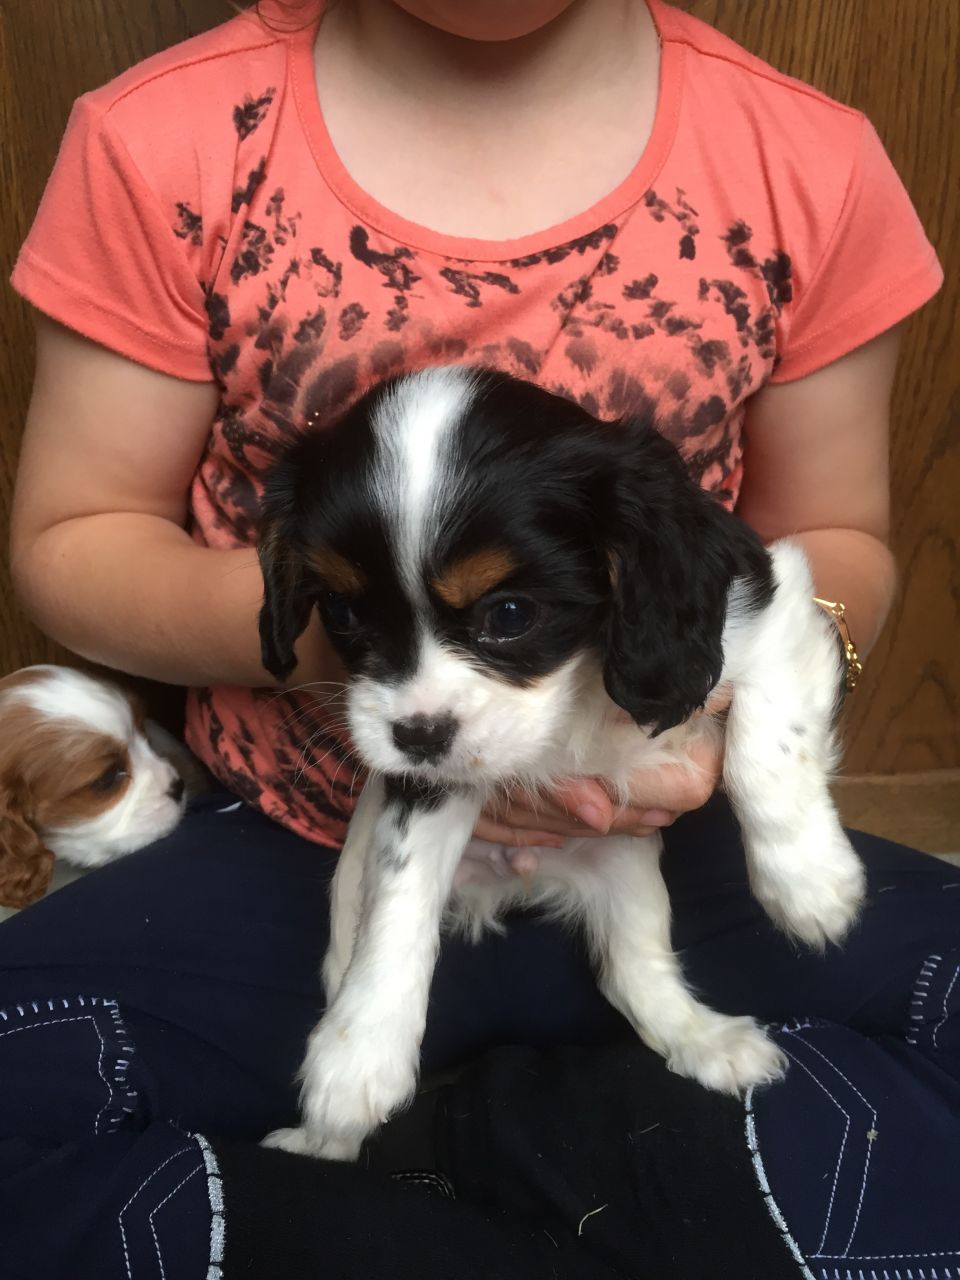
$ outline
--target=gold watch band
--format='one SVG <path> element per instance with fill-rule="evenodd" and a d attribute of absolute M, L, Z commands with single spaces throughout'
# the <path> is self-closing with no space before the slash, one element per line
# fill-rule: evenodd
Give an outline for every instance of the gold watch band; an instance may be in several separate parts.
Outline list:
<path fill-rule="evenodd" d="M 842 646 L 845 665 L 845 688 L 849 692 L 855 689 L 863 668 L 845 616 L 845 605 L 841 602 L 829 601 L 822 598 L 814 597 L 815 603 L 831 616 L 838 630 Z"/>

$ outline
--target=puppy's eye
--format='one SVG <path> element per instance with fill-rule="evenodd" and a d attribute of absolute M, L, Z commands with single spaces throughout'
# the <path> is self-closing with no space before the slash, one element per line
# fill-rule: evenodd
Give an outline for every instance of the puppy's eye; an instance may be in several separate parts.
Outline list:
<path fill-rule="evenodd" d="M 349 599 L 345 596 L 339 593 L 329 591 L 324 593 L 320 601 L 321 608 L 325 622 L 329 630 L 340 633 L 344 633 L 354 630 L 358 624 L 357 616 Z"/>
<path fill-rule="evenodd" d="M 483 624 L 483 638 L 496 641 L 505 641 L 517 639 L 529 632 L 537 621 L 539 610 L 536 602 L 524 597 L 503 599 L 486 611 Z"/>
<path fill-rule="evenodd" d="M 118 764 L 112 764 L 97 778 L 87 785 L 89 790 L 102 793 L 111 791 L 118 785 L 122 779 L 128 776 L 127 772 Z"/>

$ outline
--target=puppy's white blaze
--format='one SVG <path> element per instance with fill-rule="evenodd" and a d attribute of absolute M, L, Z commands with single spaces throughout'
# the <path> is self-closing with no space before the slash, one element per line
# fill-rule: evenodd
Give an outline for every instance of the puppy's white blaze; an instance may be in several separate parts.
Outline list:
<path fill-rule="evenodd" d="M 398 568 L 408 591 L 417 599 L 422 593 L 421 575 L 423 562 L 430 549 L 430 534 L 437 532 L 443 507 L 454 500 L 455 480 L 451 465 L 452 442 L 456 428 L 475 397 L 476 376 L 459 367 L 426 370 L 405 379 L 382 399 L 373 416 L 372 425 L 378 443 L 375 479 L 377 506 L 393 522 Z"/>
<path fill-rule="evenodd" d="M 75 671 L 48 665 L 38 665 L 27 669 L 43 677 L 23 684 L 9 692 L 10 699 L 24 702 L 45 719 L 78 723 L 124 741 L 133 730 L 133 719 L 130 705 L 119 691 L 101 684 Z"/>

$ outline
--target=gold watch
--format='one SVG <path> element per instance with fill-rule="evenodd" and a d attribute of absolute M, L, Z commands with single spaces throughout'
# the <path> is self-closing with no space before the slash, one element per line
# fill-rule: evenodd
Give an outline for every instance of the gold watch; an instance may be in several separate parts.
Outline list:
<path fill-rule="evenodd" d="M 841 602 L 829 601 L 825 599 L 814 597 L 815 603 L 831 616 L 837 628 L 842 647 L 845 666 L 845 688 L 848 693 L 855 688 L 863 668 L 845 616 L 845 605 Z"/>

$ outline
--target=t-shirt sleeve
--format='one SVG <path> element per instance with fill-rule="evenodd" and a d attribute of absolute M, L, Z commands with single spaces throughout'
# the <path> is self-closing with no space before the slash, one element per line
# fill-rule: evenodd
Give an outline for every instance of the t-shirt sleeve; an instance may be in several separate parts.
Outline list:
<path fill-rule="evenodd" d="M 797 298 L 781 358 L 771 379 L 774 383 L 795 380 L 829 364 L 897 324 L 931 298 L 942 284 L 943 272 L 904 187 L 873 127 L 864 120 L 857 154 L 838 221 L 807 287 Z"/>
<path fill-rule="evenodd" d="M 106 113 L 83 97 L 74 106 L 53 173 L 48 182 L 33 226 L 19 256 L 12 277 L 13 287 L 41 312 L 91 339 L 139 363 L 183 379 L 211 381 L 203 290 L 171 222 L 163 214 L 160 200 L 138 169 Z"/>

